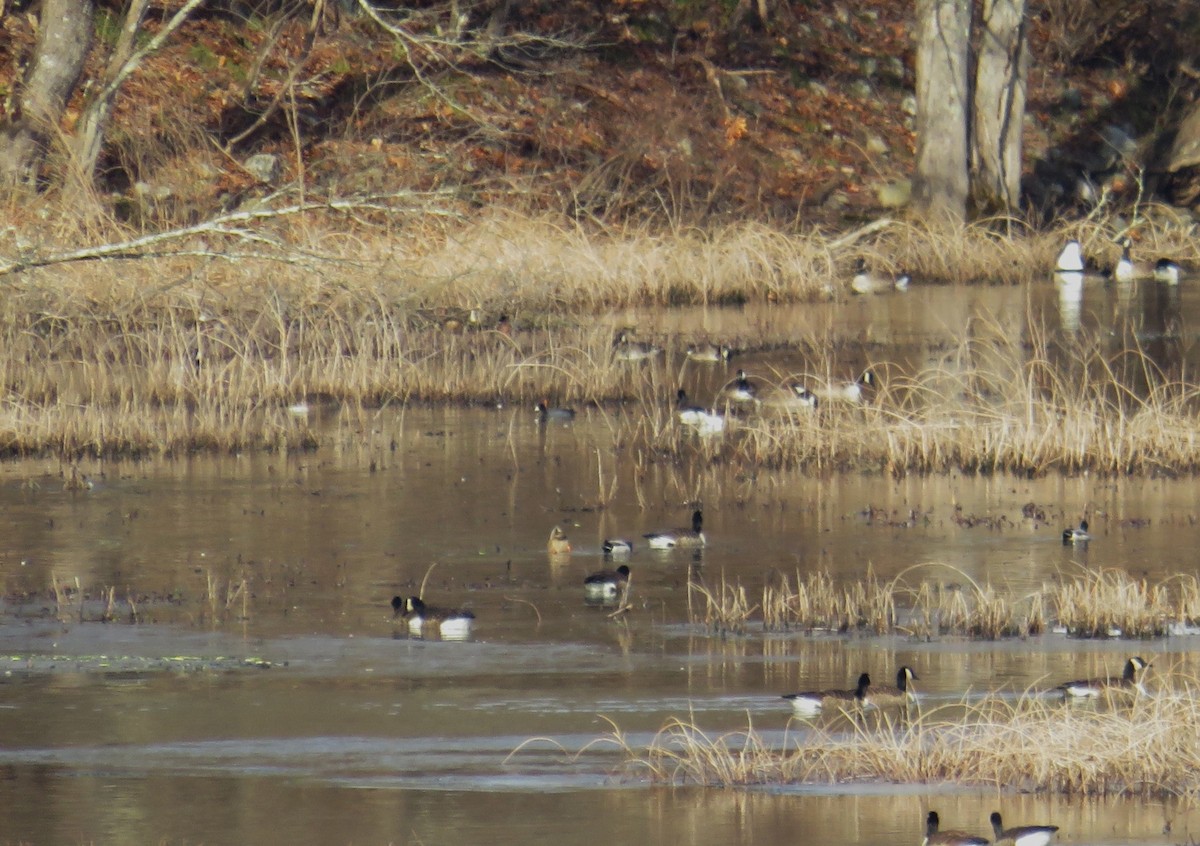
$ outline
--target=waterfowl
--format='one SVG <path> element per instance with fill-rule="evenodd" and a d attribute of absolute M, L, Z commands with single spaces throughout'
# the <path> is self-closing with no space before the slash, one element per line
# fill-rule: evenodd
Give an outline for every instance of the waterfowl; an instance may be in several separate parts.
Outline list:
<path fill-rule="evenodd" d="M 711 343 L 690 344 L 686 349 L 686 357 L 690 360 L 699 362 L 712 363 L 728 362 L 733 359 L 735 352 L 730 346 Z"/>
<path fill-rule="evenodd" d="M 856 687 L 851 690 L 826 690 L 802 692 L 787 694 L 781 697 L 790 701 L 794 712 L 800 716 L 813 716 L 820 713 L 824 707 L 848 708 L 853 706 L 862 707 L 872 703 L 868 691 L 870 684 L 869 674 L 863 672 L 859 677 Z"/>
<path fill-rule="evenodd" d="M 703 433 L 715 433 L 724 430 L 725 418 L 714 410 L 709 410 L 702 407 L 689 403 L 685 390 L 681 388 L 677 392 L 677 407 L 676 414 L 681 424 L 694 427 Z"/>
<path fill-rule="evenodd" d="M 910 681 L 919 679 L 909 666 L 903 666 L 898 669 L 895 685 L 872 686 L 870 693 L 871 704 L 878 706 L 906 706 L 915 700 L 914 692 L 909 686 Z"/>
<path fill-rule="evenodd" d="M 1079 543 L 1087 543 L 1091 538 L 1088 521 L 1084 518 L 1080 523 L 1078 527 L 1073 528 L 1069 527 L 1063 530 L 1062 538 L 1065 545 Z"/>
<path fill-rule="evenodd" d="M 1143 684 L 1144 671 L 1152 665 L 1140 657 L 1134 657 L 1127 660 L 1122 676 L 1118 679 L 1110 677 L 1078 680 L 1066 682 L 1056 686 L 1065 697 L 1084 698 L 1094 698 L 1106 693 L 1147 694 Z"/>
<path fill-rule="evenodd" d="M 611 557 L 622 557 L 630 555 L 634 546 L 631 541 L 624 539 L 604 539 L 602 546 L 604 554 Z"/>
<path fill-rule="evenodd" d="M 463 639 L 469 635 L 472 622 L 475 618 L 474 614 L 468 610 L 439 608 L 426 605 L 420 598 L 415 596 L 405 599 L 399 596 L 394 596 L 391 603 L 395 615 L 407 621 L 410 633 L 414 635 L 422 635 L 425 626 L 436 627 L 443 639 Z"/>
<path fill-rule="evenodd" d="M 757 388 L 749 379 L 745 371 L 739 369 L 734 380 L 724 388 L 723 395 L 732 402 L 742 403 L 754 402 L 757 397 Z"/>
<path fill-rule="evenodd" d="M 1044 826 L 1040 825 L 1019 826 L 1007 829 L 1003 829 L 1001 813 L 995 811 L 989 816 L 997 843 L 1002 840 L 1017 846 L 1048 846 L 1058 830 L 1058 826 L 1048 825 Z"/>
<path fill-rule="evenodd" d="M 604 570 L 593 573 L 587 576 L 584 581 L 584 589 L 585 599 L 595 601 L 608 601 L 615 600 L 628 583 L 630 575 L 630 568 L 626 565 L 622 565 L 613 570 Z"/>
<path fill-rule="evenodd" d="M 1126 282 L 1153 277 L 1155 267 L 1147 262 L 1134 262 L 1130 255 L 1131 242 L 1128 237 L 1121 240 L 1122 253 L 1112 271 L 1112 275 L 1115 280 L 1121 282 Z"/>
<path fill-rule="evenodd" d="M 793 382 L 769 394 L 763 401 L 764 406 L 781 411 L 813 409 L 817 408 L 819 404 L 819 398 L 803 384 L 797 382 Z"/>
<path fill-rule="evenodd" d="M 546 400 L 538 402 L 535 408 L 539 418 L 542 422 L 553 421 L 565 422 L 574 419 L 576 412 L 573 408 L 565 407 L 550 407 Z"/>
<path fill-rule="evenodd" d="M 831 402 L 858 403 L 862 402 L 865 394 L 864 389 L 876 386 L 876 378 L 870 369 L 863 371 L 856 381 L 835 383 L 815 389 L 814 393 L 821 399 Z"/>
<path fill-rule="evenodd" d="M 1057 257 L 1055 268 L 1055 273 L 1076 273 L 1081 274 L 1085 271 L 1081 246 L 1078 240 L 1072 239 L 1067 241 Z"/>
<path fill-rule="evenodd" d="M 555 525 L 550 532 L 547 544 L 547 550 L 549 554 L 554 555 L 569 554 L 572 550 L 568 537 L 561 527 Z"/>
<path fill-rule="evenodd" d="M 926 836 L 923 842 L 923 846 L 986 846 L 990 842 L 985 838 L 979 837 L 955 830 L 939 831 L 939 818 L 937 812 L 931 811 L 927 815 Z"/>
<path fill-rule="evenodd" d="M 858 258 L 855 264 L 855 271 L 851 281 L 851 289 L 856 293 L 862 294 L 877 293 L 883 293 L 890 290 L 906 290 L 911 280 L 910 275 L 904 271 L 894 277 L 873 273 L 867 269 L 865 260 Z"/>
<path fill-rule="evenodd" d="M 1156 263 L 1153 272 L 1153 278 L 1157 281 L 1173 285 L 1178 284 L 1182 271 L 1180 266 L 1175 262 L 1169 259 L 1163 258 Z"/>
<path fill-rule="evenodd" d="M 788 387 L 792 395 L 794 404 L 804 408 L 817 408 L 819 403 L 818 397 L 805 386 L 799 383 L 791 383 Z"/>
<path fill-rule="evenodd" d="M 705 546 L 705 537 L 702 531 L 702 511 L 698 509 L 693 512 L 691 529 L 679 528 L 649 533 L 644 535 L 650 548 L 655 549 L 688 548 L 696 548 Z"/>
<path fill-rule="evenodd" d="M 656 356 L 662 352 L 662 348 L 647 342 L 634 341 L 630 336 L 628 330 L 621 330 L 614 340 L 615 357 L 619 360 L 628 361 L 642 361 Z"/>

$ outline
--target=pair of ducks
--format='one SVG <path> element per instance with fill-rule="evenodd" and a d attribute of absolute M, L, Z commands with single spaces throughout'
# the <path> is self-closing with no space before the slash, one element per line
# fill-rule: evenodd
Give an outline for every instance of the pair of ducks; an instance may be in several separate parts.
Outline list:
<path fill-rule="evenodd" d="M 993 812 L 989 817 L 996 843 L 1004 842 L 1017 846 L 1046 846 L 1052 841 L 1059 828 L 1052 825 L 1032 825 L 1004 828 L 1001 813 Z M 974 836 L 958 830 L 940 830 L 940 821 L 937 812 L 929 811 L 926 822 L 926 835 L 921 846 L 986 846 L 990 843 L 986 838 Z"/>
<path fill-rule="evenodd" d="M 1145 279 L 1150 279 L 1172 285 L 1178 284 L 1183 270 L 1176 262 L 1166 258 L 1160 259 L 1154 264 L 1133 261 L 1130 254 L 1131 242 L 1128 237 L 1121 240 L 1122 253 L 1112 270 L 1105 273 L 1119 282 L 1129 282 Z M 1055 273 L 1061 276 L 1083 276 L 1086 272 L 1085 263 L 1079 241 L 1073 239 L 1068 241 L 1060 252 L 1056 262 Z"/>
<path fill-rule="evenodd" d="M 647 545 L 650 549 L 700 548 L 705 546 L 706 540 L 703 531 L 703 511 L 697 508 L 693 513 L 690 527 L 683 527 L 661 530 L 644 534 Z M 551 531 L 547 544 L 547 552 L 552 555 L 560 555 L 569 554 L 572 549 L 569 539 L 562 527 L 554 526 Z M 601 546 L 605 554 L 611 557 L 624 557 L 629 555 L 634 547 L 632 541 L 622 538 L 606 538 Z"/>

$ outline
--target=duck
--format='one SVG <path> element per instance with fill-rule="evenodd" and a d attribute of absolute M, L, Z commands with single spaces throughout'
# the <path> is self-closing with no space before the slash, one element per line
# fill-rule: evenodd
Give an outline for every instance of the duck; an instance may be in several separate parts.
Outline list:
<path fill-rule="evenodd" d="M 1082 249 L 1079 241 L 1075 239 L 1069 239 L 1056 258 L 1055 272 L 1059 274 L 1083 274 L 1084 268 Z"/>
<path fill-rule="evenodd" d="M 1134 657 L 1127 660 L 1121 678 L 1109 677 L 1069 681 L 1058 685 L 1056 689 L 1062 692 L 1066 698 L 1096 698 L 1105 693 L 1146 694 L 1147 692 L 1143 684 L 1144 671 L 1152 665 L 1140 657 Z"/>
<path fill-rule="evenodd" d="M 703 343 L 699 344 L 690 344 L 686 349 L 686 357 L 692 361 L 708 363 L 719 363 L 731 361 L 735 355 L 735 351 L 727 345 L 711 343 Z"/>
<path fill-rule="evenodd" d="M 901 666 L 897 672 L 896 685 L 872 686 L 870 693 L 871 703 L 877 706 L 906 706 L 915 701 L 915 693 L 909 686 L 909 682 L 920 679 L 909 666 Z"/>
<path fill-rule="evenodd" d="M 869 692 L 870 682 L 869 674 L 864 672 L 859 677 L 856 687 L 851 690 L 840 690 L 836 689 L 801 692 L 783 695 L 783 698 L 789 700 L 796 715 L 801 716 L 813 716 L 819 714 L 825 706 L 845 709 L 851 707 L 863 707 L 871 704 Z"/>
<path fill-rule="evenodd" d="M 927 816 L 926 831 L 926 836 L 923 841 L 923 846 L 986 846 L 990 842 L 985 838 L 971 835 L 961 831 L 950 830 L 939 831 L 940 820 L 936 811 L 930 811 Z"/>
<path fill-rule="evenodd" d="M 547 401 L 543 400 L 536 404 L 535 409 L 538 415 L 540 421 L 545 422 L 552 421 L 565 422 L 573 420 L 576 415 L 575 409 L 567 407 L 555 407 L 549 406 Z"/>
<path fill-rule="evenodd" d="M 1153 280 L 1173 285 L 1178 284 L 1182 271 L 1180 265 L 1169 259 L 1164 258 L 1157 261 L 1153 271 Z"/>
<path fill-rule="evenodd" d="M 728 399 L 737 403 L 748 403 L 757 401 L 757 388 L 749 379 L 744 370 L 739 369 L 734 380 L 724 388 L 723 395 Z"/>
<path fill-rule="evenodd" d="M 1069 527 L 1063 530 L 1062 537 L 1064 545 L 1080 543 L 1087 543 L 1091 538 L 1088 521 L 1084 518 L 1080 523 L 1078 527 Z"/>
<path fill-rule="evenodd" d="M 1048 825 L 1036 825 L 1020 826 L 1007 829 L 1003 827 L 1001 813 L 994 812 L 989 816 L 997 843 L 1003 840 L 1017 846 L 1047 846 L 1053 839 L 1058 830 L 1058 826 Z"/>
<path fill-rule="evenodd" d="M 839 402 L 855 404 L 862 402 L 865 396 L 865 388 L 874 388 L 877 384 L 876 378 L 871 370 L 867 369 L 855 381 L 835 383 L 818 388 L 814 392 L 817 397 L 829 402 Z"/>
<path fill-rule="evenodd" d="M 648 360 L 662 353 L 662 348 L 648 342 L 640 342 L 632 339 L 628 330 L 621 330 L 614 340 L 615 357 L 619 360 L 632 362 Z"/>
<path fill-rule="evenodd" d="M 568 554 L 573 550 L 566 534 L 560 526 L 554 526 L 550 533 L 547 544 L 547 550 L 550 555 L 559 555 Z"/>
<path fill-rule="evenodd" d="M 630 555 L 633 549 L 633 545 L 632 541 L 625 539 L 617 539 L 605 539 L 602 544 L 602 550 L 606 556 L 615 557 L 624 557 Z"/>
<path fill-rule="evenodd" d="M 395 595 L 391 602 L 394 615 L 406 620 L 411 634 L 419 636 L 424 632 L 426 625 L 436 627 L 442 638 L 451 640 L 458 639 L 465 639 L 469 634 L 475 615 L 468 610 L 439 608 L 426 605 L 419 597 L 412 596 L 406 599 Z"/>
<path fill-rule="evenodd" d="M 714 410 L 709 410 L 702 407 L 689 403 L 685 390 L 681 388 L 677 392 L 677 407 L 676 414 L 681 424 L 694 427 L 702 433 L 710 434 L 722 431 L 725 425 L 725 418 Z"/>
<path fill-rule="evenodd" d="M 691 529 L 679 528 L 648 533 L 643 536 L 647 541 L 647 545 L 652 549 L 693 548 L 705 547 L 706 541 L 702 529 L 703 518 L 701 509 L 693 511 Z"/>
<path fill-rule="evenodd" d="M 892 290 L 906 291 L 912 279 L 906 270 L 894 277 L 873 273 L 868 270 L 865 260 L 859 257 L 855 262 L 854 275 L 851 281 L 851 290 L 858 294 L 882 293 Z"/>
<path fill-rule="evenodd" d="M 584 592 L 586 600 L 595 601 L 611 601 L 616 599 L 628 584 L 630 576 L 630 568 L 626 565 L 622 565 L 613 570 L 602 570 L 588 575 L 584 581 Z"/>

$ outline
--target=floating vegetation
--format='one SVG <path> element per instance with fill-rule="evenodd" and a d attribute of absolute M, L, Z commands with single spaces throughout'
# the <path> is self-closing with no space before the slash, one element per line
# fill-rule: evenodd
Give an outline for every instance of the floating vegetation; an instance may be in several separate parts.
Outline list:
<path fill-rule="evenodd" d="M 86 673 L 131 675 L 160 673 L 164 672 L 186 674 L 209 672 L 224 672 L 247 669 L 270 669 L 276 666 L 273 662 L 259 657 L 197 656 L 163 656 L 155 657 L 108 655 L 56 655 L 23 654 L 0 656 L 0 675 L 40 675 L 58 673 Z"/>

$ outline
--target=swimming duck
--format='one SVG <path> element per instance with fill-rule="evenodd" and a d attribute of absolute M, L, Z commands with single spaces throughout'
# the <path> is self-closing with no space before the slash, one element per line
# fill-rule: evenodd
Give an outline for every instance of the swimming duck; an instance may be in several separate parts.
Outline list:
<path fill-rule="evenodd" d="M 865 394 L 864 388 L 872 388 L 876 386 L 876 378 L 870 369 L 863 371 L 856 381 L 835 383 L 818 388 L 814 392 L 818 398 L 831 402 L 841 402 L 855 404 L 863 401 Z"/>
<path fill-rule="evenodd" d="M 576 412 L 573 408 L 565 407 L 554 407 L 548 406 L 548 402 L 544 400 L 536 404 L 535 409 L 541 422 L 551 421 L 566 422 L 574 419 Z"/>
<path fill-rule="evenodd" d="M 1064 530 L 1062 536 L 1064 545 L 1080 543 L 1087 543 L 1091 538 L 1088 521 L 1084 518 L 1080 523 L 1078 527 L 1073 528 L 1069 527 Z"/>
<path fill-rule="evenodd" d="M 612 557 L 624 557 L 630 555 L 634 546 L 631 541 L 624 539 L 605 539 L 602 545 L 602 549 L 605 555 Z"/>
<path fill-rule="evenodd" d="M 870 699 L 872 704 L 880 707 L 891 706 L 906 706 L 915 701 L 915 693 L 909 686 L 909 681 L 920 680 L 909 666 L 903 666 L 898 669 L 895 685 L 872 686 L 870 692 Z"/>
<path fill-rule="evenodd" d="M 648 545 L 651 549 L 691 548 L 704 547 L 706 542 L 702 529 L 702 510 L 698 509 L 693 512 L 691 529 L 679 528 L 644 534 Z"/>
<path fill-rule="evenodd" d="M 802 692 L 787 694 L 781 697 L 790 701 L 794 712 L 800 716 L 813 716 L 819 714 L 825 706 L 844 709 L 855 706 L 862 707 L 872 704 L 868 690 L 870 683 L 869 673 L 861 673 L 856 686 L 853 690 L 826 690 Z"/>
<path fill-rule="evenodd" d="M 722 431 L 725 425 L 725 418 L 714 410 L 709 410 L 699 406 L 689 403 L 685 390 L 681 388 L 677 392 L 677 407 L 676 414 L 681 424 L 694 427 L 704 434 L 710 434 Z"/>
<path fill-rule="evenodd" d="M 873 273 L 868 270 L 864 259 L 858 258 L 855 264 L 855 271 L 851 281 L 851 290 L 858 294 L 882 293 L 892 290 L 906 290 L 911 280 L 910 275 L 904 271 L 894 277 Z"/>
<path fill-rule="evenodd" d="M 615 600 L 628 583 L 630 575 L 630 568 L 626 565 L 622 565 L 613 570 L 604 570 L 593 573 L 587 576 L 584 581 L 585 600 L 598 601 L 610 601 Z"/>
<path fill-rule="evenodd" d="M 997 843 L 1002 840 L 1017 846 L 1047 846 L 1053 839 L 1059 827 L 1051 825 L 1032 825 L 1015 827 L 1007 829 L 1003 829 L 1002 818 L 999 812 L 994 812 L 989 816 Z"/>
<path fill-rule="evenodd" d="M 1180 266 L 1175 262 L 1169 259 L 1163 258 L 1156 263 L 1153 272 L 1153 278 L 1157 281 L 1173 285 L 1178 284 L 1182 271 Z"/>
<path fill-rule="evenodd" d="M 614 340 L 614 351 L 616 359 L 626 361 L 641 361 L 655 357 L 662 352 L 662 348 L 647 342 L 634 341 L 627 330 L 621 330 Z"/>
<path fill-rule="evenodd" d="M 686 356 L 689 360 L 700 362 L 711 363 L 728 362 L 734 358 L 735 351 L 728 345 L 709 343 L 687 345 Z"/>
<path fill-rule="evenodd" d="M 1069 681 L 1056 686 L 1064 696 L 1078 698 L 1095 698 L 1104 693 L 1146 694 L 1143 682 L 1144 673 L 1151 665 L 1140 657 L 1134 657 L 1127 660 L 1121 678 L 1110 678 L 1110 677 Z"/>
<path fill-rule="evenodd" d="M 443 638 L 449 640 L 464 639 L 469 635 L 472 622 L 475 618 L 474 614 L 468 610 L 439 608 L 426 605 L 420 598 L 415 596 L 405 599 L 399 596 L 394 596 L 391 602 L 394 614 L 407 621 L 410 633 L 418 636 L 422 634 L 426 625 L 436 627 Z"/>
<path fill-rule="evenodd" d="M 739 403 L 747 403 L 757 401 L 757 388 L 748 378 L 744 370 L 739 369 L 734 380 L 724 388 L 723 395 L 731 401 Z"/>
<path fill-rule="evenodd" d="M 1072 273 L 1081 274 L 1085 271 L 1081 246 L 1078 240 L 1072 239 L 1067 241 L 1057 257 L 1055 268 L 1055 273 Z"/>
<path fill-rule="evenodd" d="M 550 555 L 556 555 L 569 554 L 572 550 L 568 537 L 561 527 L 555 525 L 550 532 L 547 544 L 547 550 Z"/>
<path fill-rule="evenodd" d="M 926 836 L 923 841 L 923 846 L 986 846 L 990 842 L 985 838 L 970 835 L 964 832 L 955 830 L 939 831 L 939 818 L 937 812 L 931 811 L 927 815 Z"/>

